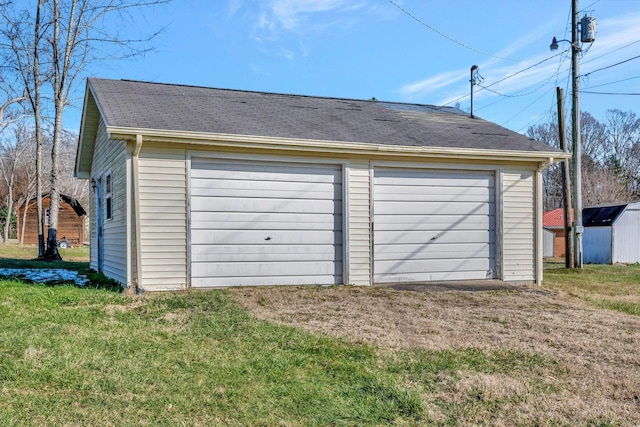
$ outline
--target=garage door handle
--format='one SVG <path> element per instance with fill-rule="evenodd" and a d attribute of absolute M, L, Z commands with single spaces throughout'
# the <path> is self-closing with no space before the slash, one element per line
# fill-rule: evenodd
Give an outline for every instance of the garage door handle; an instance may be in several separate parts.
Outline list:
<path fill-rule="evenodd" d="M 264 239 L 268 241 L 272 239 L 273 238 L 269 236 Z"/>

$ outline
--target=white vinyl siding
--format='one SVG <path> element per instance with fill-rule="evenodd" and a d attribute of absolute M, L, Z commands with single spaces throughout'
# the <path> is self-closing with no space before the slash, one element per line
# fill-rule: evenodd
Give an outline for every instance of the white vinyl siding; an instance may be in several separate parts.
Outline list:
<path fill-rule="evenodd" d="M 636 263 L 640 261 L 640 204 L 633 203 L 628 205 L 615 222 L 611 231 L 612 237 L 612 245 L 613 252 L 611 261 L 614 263 Z M 585 243 L 582 247 L 586 247 Z"/>
<path fill-rule="evenodd" d="M 109 140 L 103 121 L 100 119 L 93 156 L 91 178 L 101 182 L 103 187 L 103 198 L 106 193 L 106 175 L 111 174 L 112 219 L 107 220 L 106 211 L 106 204 L 103 199 L 104 234 L 103 263 L 103 273 L 107 276 L 124 285 L 128 285 L 127 270 L 127 258 L 128 254 L 127 241 L 127 173 L 126 167 L 127 151 L 126 145 L 123 141 Z M 97 270 L 98 266 L 97 228 L 96 215 L 91 215 L 91 267 Z M 92 212 L 96 207 L 96 192 L 92 191 L 90 196 Z"/>
<path fill-rule="evenodd" d="M 535 170 L 505 170 L 503 176 L 503 257 L 504 261 L 503 268 L 503 280 L 509 282 L 525 282 L 530 283 L 535 281 L 535 193 L 534 189 L 535 177 Z"/>
<path fill-rule="evenodd" d="M 187 223 L 186 156 L 185 150 L 168 149 L 144 144 L 139 157 L 139 183 L 142 262 L 142 287 L 146 290 L 162 290 L 183 289 L 187 287 Z"/>
<path fill-rule="evenodd" d="M 191 283 L 193 287 L 209 287 L 243 285 L 312 284 L 341 284 L 343 279 L 342 210 L 342 170 L 340 166 L 309 164 L 208 159 L 193 157 L 191 161 L 190 207 L 191 241 Z"/>
<path fill-rule="evenodd" d="M 371 259 L 370 255 L 371 247 L 370 208 L 370 162 L 366 160 L 359 160 L 349 162 L 349 172 L 348 181 L 349 189 L 348 193 L 349 197 L 349 283 L 355 285 L 369 285 L 371 278 Z"/>
<path fill-rule="evenodd" d="M 483 279 L 496 277 L 495 241 L 495 180 L 493 172 L 442 171 L 423 169 L 397 169 L 375 168 L 374 176 L 374 283 Z"/>

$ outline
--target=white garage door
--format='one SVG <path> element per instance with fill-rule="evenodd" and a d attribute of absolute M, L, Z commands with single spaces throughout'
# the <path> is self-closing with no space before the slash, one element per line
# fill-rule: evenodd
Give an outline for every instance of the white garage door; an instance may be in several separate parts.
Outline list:
<path fill-rule="evenodd" d="M 342 171 L 338 166 L 260 162 L 225 161 L 200 158 L 193 158 L 191 164 L 191 283 L 193 287 L 208 287 L 242 285 L 305 284 L 342 284 Z"/>
<path fill-rule="evenodd" d="M 374 172 L 374 283 L 484 279 L 495 277 L 495 198 L 493 173 L 481 172 L 461 172 L 377 168 Z"/>

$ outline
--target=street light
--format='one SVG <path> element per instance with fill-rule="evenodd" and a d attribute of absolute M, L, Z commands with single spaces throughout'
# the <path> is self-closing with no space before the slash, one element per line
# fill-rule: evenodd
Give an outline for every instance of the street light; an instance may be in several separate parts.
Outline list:
<path fill-rule="evenodd" d="M 578 38 L 578 0 L 572 0 L 572 40 L 560 40 L 560 42 L 565 41 L 571 43 L 572 51 L 572 131 L 573 153 L 574 199 L 575 206 L 574 211 L 575 226 L 573 228 L 574 232 L 575 264 L 575 268 L 582 268 L 583 260 L 582 235 L 584 230 L 582 219 L 581 162 L 581 145 L 579 93 L 579 54 L 581 50 L 579 43 L 580 41 L 590 43 L 595 41 L 595 19 L 591 17 L 586 16 L 580 21 L 581 33 L 581 39 Z M 558 40 L 554 37 L 549 49 L 553 51 L 558 49 Z"/>

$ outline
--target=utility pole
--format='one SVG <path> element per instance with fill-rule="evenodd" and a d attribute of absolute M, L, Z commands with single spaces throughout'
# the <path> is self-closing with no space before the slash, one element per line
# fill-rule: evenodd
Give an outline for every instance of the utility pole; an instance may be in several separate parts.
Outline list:
<path fill-rule="evenodd" d="M 565 262 L 566 268 L 574 268 L 573 234 L 572 230 L 571 219 L 572 204 L 571 195 L 571 182 L 570 175 L 569 160 L 565 159 L 562 163 L 562 177 L 563 199 L 565 254 Z M 565 153 L 569 153 L 566 137 L 566 122 L 564 106 L 564 90 L 557 86 L 557 96 L 558 124 L 560 147 Z"/>
<path fill-rule="evenodd" d="M 579 92 L 579 64 L 580 42 L 591 43 L 595 41 L 595 19 L 586 15 L 580 22 L 581 30 L 581 37 L 579 38 L 578 22 L 579 20 L 578 0 L 572 0 L 572 37 L 571 41 L 572 59 L 572 123 L 574 198 L 575 207 L 574 210 L 574 223 L 573 232 L 575 267 L 582 268 L 583 260 L 583 247 L 582 243 L 583 231 L 582 213 L 581 162 L 581 134 L 580 115 Z M 554 37 L 550 46 L 551 51 L 558 49 L 558 40 Z M 569 40 L 559 40 L 563 42 L 569 42 Z"/>
<path fill-rule="evenodd" d="M 478 65 L 473 65 L 470 70 L 471 74 L 470 79 L 471 85 L 471 89 L 470 96 L 471 94 L 470 103 L 470 118 L 474 118 L 474 87 L 476 83 L 475 74 L 479 68 Z"/>
<path fill-rule="evenodd" d="M 583 226 L 582 217 L 581 164 L 581 135 L 579 93 L 579 55 L 580 51 L 579 42 L 578 23 L 579 17 L 578 0 L 572 0 L 572 37 L 571 41 L 572 55 L 572 130 L 573 152 L 574 199 L 575 203 L 574 216 L 575 220 L 574 231 L 575 267 L 582 268 L 583 260 L 583 249 L 582 242 Z"/>

